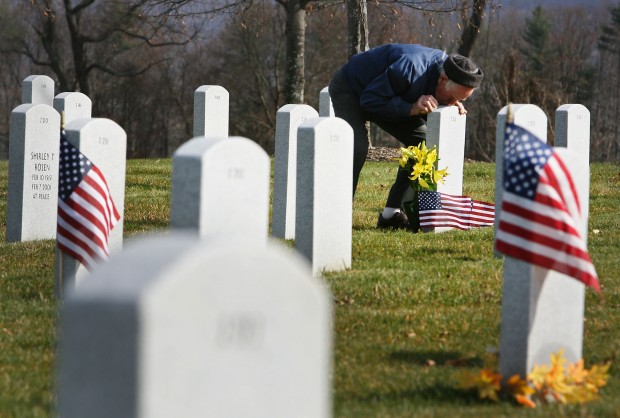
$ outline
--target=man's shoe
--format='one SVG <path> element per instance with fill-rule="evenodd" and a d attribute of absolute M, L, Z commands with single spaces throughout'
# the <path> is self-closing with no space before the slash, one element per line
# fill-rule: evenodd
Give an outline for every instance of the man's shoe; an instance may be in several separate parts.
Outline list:
<path fill-rule="evenodd" d="M 377 228 L 382 229 L 410 229 L 408 218 L 404 212 L 396 212 L 392 217 L 387 219 L 382 216 L 380 213 L 377 224 Z"/>

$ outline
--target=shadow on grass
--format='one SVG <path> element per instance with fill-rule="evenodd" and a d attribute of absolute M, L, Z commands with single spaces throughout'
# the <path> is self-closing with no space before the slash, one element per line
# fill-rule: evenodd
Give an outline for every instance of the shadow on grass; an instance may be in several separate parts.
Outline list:
<path fill-rule="evenodd" d="M 462 353 L 451 351 L 401 351 L 392 352 L 389 357 L 391 361 L 399 362 L 403 362 L 425 366 L 431 365 L 436 366 L 463 367 L 483 367 L 483 360 L 479 358 L 463 355 Z"/>

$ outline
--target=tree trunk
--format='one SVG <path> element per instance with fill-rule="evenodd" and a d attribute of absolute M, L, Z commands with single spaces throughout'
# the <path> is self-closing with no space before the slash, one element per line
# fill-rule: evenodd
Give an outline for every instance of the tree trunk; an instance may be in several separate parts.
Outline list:
<path fill-rule="evenodd" d="M 480 32 L 480 28 L 484 17 L 487 0 L 474 0 L 471 16 L 467 19 L 465 27 L 461 36 L 461 43 L 457 52 L 461 55 L 469 57 Z"/>
<path fill-rule="evenodd" d="M 72 9 L 71 0 L 64 0 L 65 14 L 67 25 L 70 35 L 70 39 L 75 75 L 76 86 L 71 90 L 77 90 L 88 96 L 90 95 L 90 88 L 88 78 L 88 72 L 85 52 L 84 39 L 80 32 L 79 21 L 79 13 Z"/>
<path fill-rule="evenodd" d="M 290 0 L 284 4 L 286 12 L 286 26 L 285 30 L 286 42 L 286 60 L 285 85 L 284 92 L 286 104 L 303 104 L 304 100 L 304 88 L 305 84 L 304 71 L 305 64 L 304 59 L 304 52 L 306 17 L 305 5 L 307 4 L 307 0 Z"/>
<path fill-rule="evenodd" d="M 350 57 L 358 53 L 368 50 L 369 46 L 368 37 L 367 1 L 368 0 L 347 0 L 348 30 L 348 43 L 349 47 L 348 52 L 348 56 Z"/>

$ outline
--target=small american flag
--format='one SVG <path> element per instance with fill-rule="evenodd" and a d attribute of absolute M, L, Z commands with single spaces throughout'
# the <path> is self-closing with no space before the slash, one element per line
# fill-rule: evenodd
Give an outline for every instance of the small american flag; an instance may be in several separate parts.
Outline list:
<path fill-rule="evenodd" d="M 473 199 L 467 196 L 459 196 L 451 195 L 434 191 L 418 191 L 420 228 L 445 227 L 452 227 L 464 230 L 468 230 L 475 227 L 493 226 L 494 222 L 494 205 Z"/>
<path fill-rule="evenodd" d="M 581 231 L 582 219 L 579 198 L 572 178 L 560 156 L 549 146 L 528 131 L 509 122 L 506 126 L 505 139 L 504 180 L 501 211 L 496 239 L 496 249 L 504 254 L 544 268 L 554 270 L 572 277 L 600 292 L 598 277 L 586 248 L 586 243 Z"/>
<path fill-rule="evenodd" d="M 120 220 L 120 216 L 111 198 L 108 186 L 102 173 L 94 164 L 75 147 L 67 141 L 64 130 L 61 133 L 60 148 L 57 241 L 59 249 L 77 260 L 90 270 L 96 263 L 109 257 L 108 238 L 115 224 Z"/>

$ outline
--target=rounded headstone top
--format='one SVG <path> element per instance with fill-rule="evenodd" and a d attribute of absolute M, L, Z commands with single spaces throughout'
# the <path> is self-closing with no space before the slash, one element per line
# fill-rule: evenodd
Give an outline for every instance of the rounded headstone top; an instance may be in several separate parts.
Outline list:
<path fill-rule="evenodd" d="M 306 104 L 287 104 L 285 105 L 284 105 L 278 109 L 278 113 L 288 112 L 292 112 L 296 110 L 301 110 L 311 112 L 309 111 L 314 111 L 318 117 L 318 112 L 312 107 Z"/>
<path fill-rule="evenodd" d="M 201 92 L 205 93 L 209 91 L 214 92 L 218 92 L 223 93 L 227 95 L 229 94 L 227 90 L 223 87 L 218 85 L 202 85 L 195 90 L 195 93 Z"/>
<path fill-rule="evenodd" d="M 174 153 L 174 157 L 182 157 L 202 155 L 208 151 L 220 147 L 236 147 L 241 146 L 262 151 L 264 154 L 264 150 L 255 142 L 247 138 L 239 136 L 228 137 L 220 136 L 199 136 L 191 139 L 180 146 Z"/>

